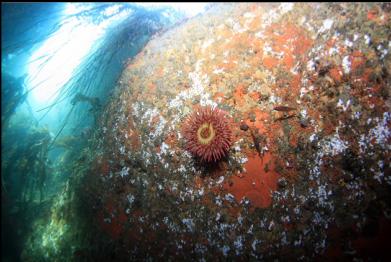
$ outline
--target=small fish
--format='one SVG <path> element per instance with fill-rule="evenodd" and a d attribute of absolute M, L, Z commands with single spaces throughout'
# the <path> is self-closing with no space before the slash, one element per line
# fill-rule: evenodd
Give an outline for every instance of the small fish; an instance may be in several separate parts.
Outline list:
<path fill-rule="evenodd" d="M 293 115 L 285 115 L 279 118 L 275 119 L 275 123 L 277 121 L 279 121 L 292 118 L 292 117 L 296 117 L 296 114 L 291 114 Z"/>
<path fill-rule="evenodd" d="M 277 106 L 273 108 L 275 109 L 273 110 L 287 112 L 294 110 L 296 110 L 296 108 L 285 106 Z"/>

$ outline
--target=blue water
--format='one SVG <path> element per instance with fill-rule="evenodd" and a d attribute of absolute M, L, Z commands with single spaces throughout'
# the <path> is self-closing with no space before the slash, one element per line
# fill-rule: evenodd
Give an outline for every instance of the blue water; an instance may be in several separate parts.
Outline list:
<path fill-rule="evenodd" d="M 184 14 L 169 7 L 157 8 L 144 7 L 132 4 L 101 3 L 78 4 L 56 3 L 35 3 L 13 4 L 2 4 L 2 97 L 2 261 L 20 261 L 25 246 L 35 244 L 26 242 L 33 229 L 37 219 L 50 216 L 50 207 L 54 198 L 71 178 L 72 170 L 67 164 L 73 161 L 82 161 L 80 154 L 91 135 L 103 106 L 113 93 L 118 79 L 126 63 L 136 55 L 156 32 L 166 29 L 184 18 Z M 24 254 L 24 260 L 39 261 L 43 259 Z"/>

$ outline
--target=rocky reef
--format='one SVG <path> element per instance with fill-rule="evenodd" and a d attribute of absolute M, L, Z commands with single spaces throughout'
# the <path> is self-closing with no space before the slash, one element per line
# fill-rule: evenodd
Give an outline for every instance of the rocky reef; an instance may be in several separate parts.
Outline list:
<path fill-rule="evenodd" d="M 99 121 L 91 166 L 84 179 L 84 199 L 93 210 L 90 215 L 97 234 L 105 237 L 91 239 L 91 246 L 110 246 L 110 252 L 105 249 L 93 250 L 96 257 L 119 260 L 134 258 L 212 260 L 216 257 L 239 260 L 260 259 L 306 260 L 339 258 L 344 259 L 383 259 L 388 256 L 386 244 L 391 230 L 390 124 L 391 24 L 391 4 L 312 3 L 256 4 L 214 4 L 206 12 L 154 37 L 138 55 L 129 62 L 120 79 L 115 94 Z M 232 144 L 225 158 L 211 165 L 197 161 L 186 149 L 181 129 L 184 121 L 198 106 L 211 106 L 225 111 L 232 119 Z"/>

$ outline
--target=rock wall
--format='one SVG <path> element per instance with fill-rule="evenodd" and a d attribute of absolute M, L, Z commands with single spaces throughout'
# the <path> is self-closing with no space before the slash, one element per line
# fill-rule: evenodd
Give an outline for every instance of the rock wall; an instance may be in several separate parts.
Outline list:
<path fill-rule="evenodd" d="M 94 224 L 118 247 L 110 254 L 116 258 L 177 258 L 213 260 L 216 256 L 241 260 L 282 258 L 311 260 L 315 258 L 384 258 L 388 254 L 383 242 L 390 229 L 390 69 L 390 4 L 322 4 L 318 3 L 250 4 L 214 4 L 207 12 L 156 36 L 135 59 L 129 62 L 118 84 L 117 94 L 102 116 L 95 161 L 88 176 L 86 187 L 90 187 L 90 199 L 94 200 Z M 214 164 L 206 164 L 196 160 L 186 150 L 181 128 L 186 118 L 200 106 L 213 106 L 225 111 L 232 120 L 233 145 L 225 158 Z"/>

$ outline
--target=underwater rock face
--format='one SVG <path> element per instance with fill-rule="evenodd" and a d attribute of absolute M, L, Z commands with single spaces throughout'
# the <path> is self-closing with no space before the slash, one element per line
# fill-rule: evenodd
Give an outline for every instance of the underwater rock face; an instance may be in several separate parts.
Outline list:
<path fill-rule="evenodd" d="M 191 19 L 153 39 L 136 58 L 130 61 L 119 82 L 118 90 L 101 119 L 99 150 L 87 181 L 95 181 L 85 185 L 92 199 L 100 204 L 95 210 L 94 223 L 107 239 L 117 246 L 111 255 L 118 258 L 212 259 L 216 257 L 266 259 L 278 258 L 311 260 L 316 257 L 333 258 L 384 258 L 387 254 L 384 236 L 390 233 L 390 148 L 390 12 L 390 4 L 271 4 L 246 4 L 216 4 L 204 14 Z M 185 140 L 180 130 L 183 122 L 198 106 L 212 106 L 223 110 L 234 119 L 231 128 L 233 144 L 224 160 L 214 167 L 199 165 L 185 149 Z M 106 257 L 103 251 L 96 256 Z"/>

